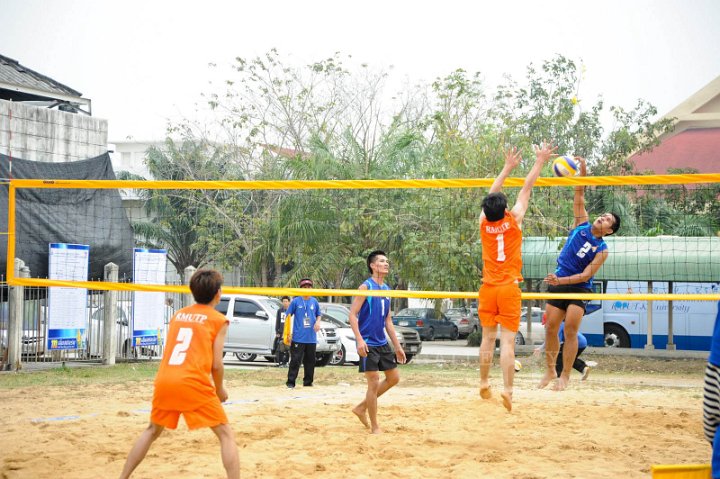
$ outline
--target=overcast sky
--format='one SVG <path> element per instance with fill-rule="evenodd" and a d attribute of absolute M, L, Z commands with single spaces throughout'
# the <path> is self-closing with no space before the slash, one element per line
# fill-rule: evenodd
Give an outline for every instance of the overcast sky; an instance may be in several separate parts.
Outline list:
<path fill-rule="evenodd" d="M 521 81 L 528 63 L 539 63 L 560 53 L 586 65 L 579 98 L 592 103 L 600 93 L 608 104 L 632 108 L 639 97 L 651 102 L 663 115 L 720 74 L 720 0 L 488 1 L 399 1 L 243 1 L 52 0 L 0 0 L 0 54 L 14 58 L 24 65 L 76 89 L 92 100 L 94 116 L 109 119 L 110 141 L 163 139 L 167 121 L 192 115 L 201 93 L 210 91 L 208 63 L 229 65 L 236 56 L 253 57 L 275 47 L 301 65 L 330 56 L 337 51 L 380 68 L 394 67 L 394 74 L 409 79 L 413 84 L 446 75 L 457 68 L 482 72 L 490 86 L 507 73 Z"/>

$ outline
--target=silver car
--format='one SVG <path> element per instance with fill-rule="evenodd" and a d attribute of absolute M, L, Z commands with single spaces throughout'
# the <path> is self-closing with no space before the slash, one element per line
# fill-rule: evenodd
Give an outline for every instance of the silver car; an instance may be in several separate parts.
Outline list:
<path fill-rule="evenodd" d="M 456 324 L 460 338 L 465 338 L 472 333 L 477 331 L 480 329 L 479 320 L 477 313 L 477 311 L 470 308 L 452 308 L 447 310 L 445 314 L 452 322 Z"/>

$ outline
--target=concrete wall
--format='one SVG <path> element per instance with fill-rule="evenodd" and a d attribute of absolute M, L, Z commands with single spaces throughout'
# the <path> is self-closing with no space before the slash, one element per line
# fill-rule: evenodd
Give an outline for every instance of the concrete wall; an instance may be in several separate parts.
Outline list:
<path fill-rule="evenodd" d="M 27 160 L 46 162 L 64 162 L 75 161 L 99 156 L 107 151 L 107 142 L 108 122 L 103 119 L 25 104 L 0 100 L 0 153 Z"/>

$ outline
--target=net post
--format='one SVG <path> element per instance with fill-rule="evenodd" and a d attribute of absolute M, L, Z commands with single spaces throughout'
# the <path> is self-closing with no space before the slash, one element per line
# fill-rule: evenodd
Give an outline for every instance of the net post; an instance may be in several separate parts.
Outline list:
<path fill-rule="evenodd" d="M 7 285 L 12 285 L 15 277 L 15 268 L 11 267 L 11 266 L 16 259 L 15 256 L 15 238 L 16 202 L 16 190 L 13 181 L 10 181 L 8 187 L 8 209 L 7 232 L 6 279 Z"/>
<path fill-rule="evenodd" d="M 103 350 L 102 363 L 105 365 L 114 365 L 116 361 L 117 349 L 117 304 L 118 292 L 114 290 L 108 290 L 103 293 L 103 308 L 104 312 L 103 319 L 104 323 L 103 332 Z M 109 282 L 118 282 L 118 278 L 119 266 L 113 263 L 107 263 L 104 268 L 104 281 Z"/>
<path fill-rule="evenodd" d="M 11 286 L 9 293 L 8 344 L 8 357 L 6 367 L 7 370 L 20 370 L 22 366 L 21 362 L 22 354 L 22 339 L 24 308 L 24 286 Z M 27 278 L 31 275 L 29 269 L 22 260 L 15 258 L 14 263 L 14 272 L 16 277 L 23 278 Z"/>
<path fill-rule="evenodd" d="M 184 284 L 189 285 L 191 279 L 197 269 L 193 266 L 187 266 L 184 270 L 183 280 Z M 191 294 L 182 294 L 182 307 L 186 307 L 191 305 L 195 302 Z"/>
<path fill-rule="evenodd" d="M 652 331 L 653 321 L 653 301 L 648 299 L 647 314 L 647 337 L 646 344 L 643 349 L 649 350 L 653 350 L 656 348 L 653 344 L 653 335 Z M 653 288 L 653 282 L 648 280 L 648 292 L 652 294 Z"/>
<path fill-rule="evenodd" d="M 673 301 L 669 299 L 668 304 L 668 337 L 666 349 L 669 350 L 676 350 L 676 345 L 674 344 L 673 331 Z M 669 288 L 668 293 L 671 294 L 673 293 L 673 281 L 668 281 Z"/>

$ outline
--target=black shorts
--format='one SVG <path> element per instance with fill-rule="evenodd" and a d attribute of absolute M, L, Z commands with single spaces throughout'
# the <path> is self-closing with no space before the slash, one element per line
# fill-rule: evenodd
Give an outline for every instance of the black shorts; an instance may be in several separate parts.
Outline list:
<path fill-rule="evenodd" d="M 368 346 L 368 353 L 367 357 L 360 357 L 359 366 L 359 372 L 363 373 L 371 371 L 385 371 L 397 368 L 397 362 L 395 353 L 388 343 L 382 346 Z"/>
<path fill-rule="evenodd" d="M 577 299 L 549 299 L 547 303 L 560 309 L 566 311 L 569 305 L 575 305 L 581 307 L 585 312 L 586 306 L 589 301 Z M 552 285 L 548 287 L 548 293 L 591 293 L 593 292 L 589 289 L 573 285 L 562 285 L 552 286 Z"/>

